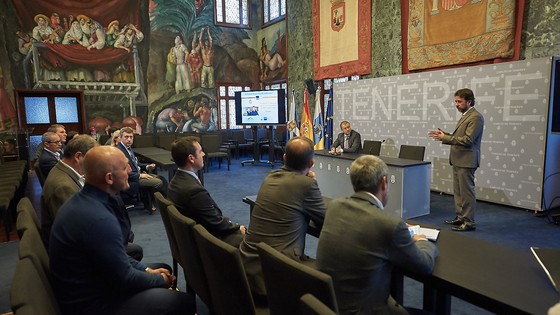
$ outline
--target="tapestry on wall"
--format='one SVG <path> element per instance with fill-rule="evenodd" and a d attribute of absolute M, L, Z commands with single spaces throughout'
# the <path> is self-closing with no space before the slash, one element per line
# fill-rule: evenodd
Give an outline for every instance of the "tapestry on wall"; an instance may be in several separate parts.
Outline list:
<path fill-rule="evenodd" d="M 403 72 L 461 64 L 477 62 L 494 59 L 518 60 L 519 56 L 521 25 L 523 10 L 523 0 L 401 0 L 402 7 L 403 61 Z"/>
<path fill-rule="evenodd" d="M 312 10 L 314 58 L 314 80 L 319 80 L 347 76 L 369 74 L 371 70 L 371 0 L 313 0 Z"/>

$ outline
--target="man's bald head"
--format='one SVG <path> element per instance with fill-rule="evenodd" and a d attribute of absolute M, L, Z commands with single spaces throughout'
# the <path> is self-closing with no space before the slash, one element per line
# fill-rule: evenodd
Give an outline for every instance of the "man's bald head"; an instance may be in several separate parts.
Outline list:
<path fill-rule="evenodd" d="M 314 154 L 314 147 L 313 142 L 309 139 L 305 137 L 298 136 L 293 138 L 289 140 L 286 146 L 286 152 L 284 156 L 285 165 L 296 170 L 301 171 L 306 170 L 312 166 Z"/>
<path fill-rule="evenodd" d="M 84 163 L 85 177 L 86 183 L 93 185 L 100 189 L 110 193 L 116 193 L 128 188 L 128 173 L 130 170 L 127 157 L 118 148 L 110 146 L 96 146 L 89 150 L 85 157 Z"/>

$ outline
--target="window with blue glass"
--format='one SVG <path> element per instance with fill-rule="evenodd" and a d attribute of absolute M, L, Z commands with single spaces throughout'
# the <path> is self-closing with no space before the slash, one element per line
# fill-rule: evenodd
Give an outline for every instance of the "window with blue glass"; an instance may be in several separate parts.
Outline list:
<path fill-rule="evenodd" d="M 49 116 L 49 106 L 47 97 L 25 97 L 24 100 L 25 103 L 26 121 L 27 124 L 49 124 L 50 121 Z"/>
<path fill-rule="evenodd" d="M 55 97 L 55 111 L 56 119 L 57 123 L 78 123 L 78 105 L 76 97 Z"/>

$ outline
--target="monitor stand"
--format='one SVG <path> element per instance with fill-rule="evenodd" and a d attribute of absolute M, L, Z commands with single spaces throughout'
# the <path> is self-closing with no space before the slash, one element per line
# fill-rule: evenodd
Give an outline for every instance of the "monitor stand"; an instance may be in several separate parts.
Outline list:
<path fill-rule="evenodd" d="M 240 165 L 245 166 L 246 163 L 250 163 L 252 165 L 270 165 L 273 169 L 274 165 L 274 149 L 272 137 L 273 131 L 272 126 L 268 126 L 269 130 L 268 136 L 269 144 L 269 160 L 260 160 L 259 140 L 258 137 L 258 126 L 252 126 L 254 145 L 253 155 L 253 159 L 249 160 L 242 161 Z"/>

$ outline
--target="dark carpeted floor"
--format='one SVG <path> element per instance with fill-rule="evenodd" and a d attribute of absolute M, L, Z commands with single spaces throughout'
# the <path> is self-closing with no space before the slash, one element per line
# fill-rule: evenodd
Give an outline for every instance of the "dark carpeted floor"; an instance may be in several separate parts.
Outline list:
<path fill-rule="evenodd" d="M 535 216 L 533 212 L 479 201 L 476 219 L 478 229 L 474 232 L 466 232 L 468 236 L 528 251 L 530 246 L 551 247 L 559 247 L 560 227 L 547 222 L 547 218 Z M 226 167 L 219 168 L 215 162 L 204 176 L 205 185 L 226 216 L 230 217 L 233 221 L 248 225 L 249 221 L 249 206 L 241 201 L 244 196 L 257 194 L 261 181 L 271 170 L 271 166 L 240 165 L 240 160 L 232 160 L 231 172 Z M 134 242 L 144 247 L 144 262 L 163 262 L 171 264 L 171 258 L 166 236 L 159 213 L 150 215 L 145 211 L 132 211 L 130 214 L 136 238 Z M 0 314 L 9 310 L 9 289 L 17 257 L 17 241 L 0 244 Z M 414 219 L 421 223 L 427 223 L 442 229 L 451 229 L 441 222 L 454 216 L 452 196 L 431 193 L 431 214 Z M 405 283 L 405 306 L 421 307 L 422 303 L 421 284 L 406 278 Z M 457 299 L 453 299 L 452 314 L 488 314 L 485 311 Z M 308 235 L 306 249 L 307 254 L 314 258 L 317 244 L 317 238 Z M 179 288 L 184 289 L 183 274 L 179 276 Z M 30 185 L 38 185 L 35 178 L 30 176 Z M 36 195 L 37 189 L 28 189 L 31 195 Z M 275 168 L 279 168 L 278 163 Z"/>

